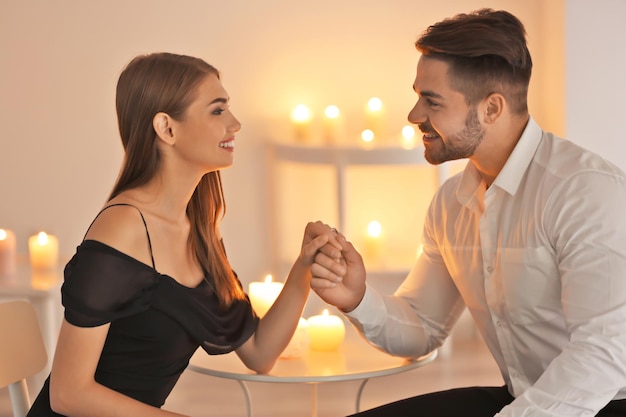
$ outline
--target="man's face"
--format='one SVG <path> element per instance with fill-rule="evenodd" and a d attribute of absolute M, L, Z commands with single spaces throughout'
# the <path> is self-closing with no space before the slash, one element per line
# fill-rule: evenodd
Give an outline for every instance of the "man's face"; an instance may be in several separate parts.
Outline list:
<path fill-rule="evenodd" d="M 483 129 L 478 118 L 476 106 L 468 106 L 462 93 L 452 89 L 448 72 L 449 66 L 446 62 L 436 59 L 422 56 L 418 62 L 416 76 L 413 88 L 419 96 L 418 101 L 407 117 L 410 122 L 417 125 L 424 134 L 422 139 L 425 147 L 425 159 L 432 164 L 438 164 L 446 161 L 471 157 L 483 139 Z"/>

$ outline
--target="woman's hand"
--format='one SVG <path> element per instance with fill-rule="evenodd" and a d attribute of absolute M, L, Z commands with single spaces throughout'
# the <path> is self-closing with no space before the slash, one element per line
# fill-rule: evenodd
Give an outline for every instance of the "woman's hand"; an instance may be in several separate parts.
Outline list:
<path fill-rule="evenodd" d="M 338 264 L 342 256 L 341 252 L 343 247 L 338 238 L 339 236 L 336 230 L 320 221 L 308 223 L 305 229 L 300 256 L 305 264 L 312 265 L 315 259 L 315 255 L 319 251 L 323 253 L 330 259 L 334 259 Z"/>

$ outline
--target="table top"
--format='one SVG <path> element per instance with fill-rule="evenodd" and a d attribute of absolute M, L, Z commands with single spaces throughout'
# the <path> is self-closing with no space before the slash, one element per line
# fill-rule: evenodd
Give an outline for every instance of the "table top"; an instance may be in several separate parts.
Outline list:
<path fill-rule="evenodd" d="M 234 352 L 223 355 L 209 355 L 200 348 L 191 358 L 188 369 L 199 373 L 228 379 L 261 382 L 286 383 L 307 383 L 361 380 L 395 374 L 408 371 L 425 365 L 433 361 L 437 355 L 437 350 L 429 354 L 412 360 L 389 355 L 373 347 L 358 336 L 347 337 L 343 344 L 337 351 L 327 352 L 314 351 L 310 349 L 302 358 L 282 358 L 278 359 L 273 369 L 267 374 L 258 374 L 246 368 Z"/>

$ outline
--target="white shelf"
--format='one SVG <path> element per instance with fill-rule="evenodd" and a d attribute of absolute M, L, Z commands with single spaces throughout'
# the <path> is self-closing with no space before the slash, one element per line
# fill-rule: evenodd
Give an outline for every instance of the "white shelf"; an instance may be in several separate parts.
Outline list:
<path fill-rule="evenodd" d="M 280 160 L 310 164 L 331 164 L 340 167 L 351 165 L 403 165 L 426 164 L 423 154 L 424 150 L 422 146 L 409 149 L 398 147 L 374 147 L 370 148 L 358 147 L 332 146 L 314 146 L 283 144 L 273 144 L 273 151 L 274 157 Z"/>
<path fill-rule="evenodd" d="M 368 148 L 363 147 L 306 145 L 277 143 L 273 143 L 271 147 L 270 157 L 275 161 L 286 161 L 305 164 L 321 164 L 334 166 L 335 172 L 335 180 L 337 185 L 338 217 L 338 222 L 337 226 L 339 230 L 344 230 L 346 200 L 345 202 L 346 171 L 349 166 L 370 165 L 428 165 L 424 157 L 424 148 L 420 146 L 408 149 L 400 147 L 385 147 L 381 146 Z M 447 177 L 446 166 L 442 164 L 435 167 L 438 172 L 438 182 L 440 186 Z"/>

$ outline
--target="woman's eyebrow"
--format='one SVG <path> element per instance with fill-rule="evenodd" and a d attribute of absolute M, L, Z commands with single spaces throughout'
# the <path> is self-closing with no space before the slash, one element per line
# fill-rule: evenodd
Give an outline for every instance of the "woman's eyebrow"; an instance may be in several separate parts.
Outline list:
<path fill-rule="evenodd" d="M 224 103 L 224 104 L 228 103 L 228 99 L 226 98 L 218 97 L 211 101 L 209 104 L 220 103 Z"/>

